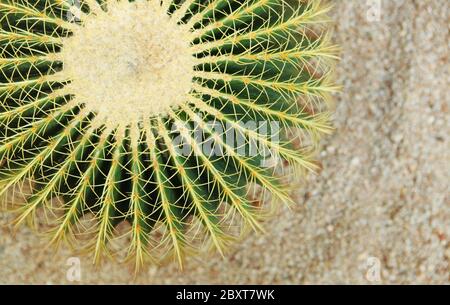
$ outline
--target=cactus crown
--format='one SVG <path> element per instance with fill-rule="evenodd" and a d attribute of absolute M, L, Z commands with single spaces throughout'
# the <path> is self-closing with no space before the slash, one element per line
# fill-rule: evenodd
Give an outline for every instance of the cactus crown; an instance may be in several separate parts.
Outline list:
<path fill-rule="evenodd" d="M 190 46 L 189 28 L 179 25 L 168 15 L 157 1 L 129 3 L 123 1 L 109 3 L 107 12 L 99 10 L 97 14 L 91 14 L 86 17 L 82 26 L 78 27 L 73 31 L 73 35 L 63 39 L 61 57 L 64 67 L 62 72 L 71 82 L 66 91 L 73 93 L 78 104 L 83 104 L 91 111 L 96 113 L 111 125 L 128 125 L 165 112 L 171 107 L 185 102 L 189 95 L 194 74 L 195 62 Z"/>
<path fill-rule="evenodd" d="M 17 212 L 16 225 L 26 222 L 45 231 L 55 245 L 64 240 L 93 252 L 97 262 L 103 253 L 121 252 L 128 258 L 135 258 L 137 268 L 147 259 L 176 258 L 181 264 L 183 255 L 195 249 L 216 248 L 222 253 L 230 241 L 240 236 L 248 228 L 262 231 L 261 220 L 276 204 L 265 204 L 260 202 L 291 202 L 285 176 L 317 169 L 312 154 L 320 135 L 330 133 L 328 106 L 329 94 L 335 90 L 330 79 L 336 48 L 329 43 L 326 25 L 329 7 L 318 0 L 136 0 L 0 0 L 0 193 L 3 202 Z M 282 172 L 269 161 L 282 160 L 288 169 Z M 44 225 L 35 223 L 44 219 Z"/>

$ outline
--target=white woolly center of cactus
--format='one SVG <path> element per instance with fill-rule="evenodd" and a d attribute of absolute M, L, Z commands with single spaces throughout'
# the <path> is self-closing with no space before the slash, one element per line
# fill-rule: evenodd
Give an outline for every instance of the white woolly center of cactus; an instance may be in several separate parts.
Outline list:
<path fill-rule="evenodd" d="M 186 101 L 187 96 L 191 90 L 194 67 L 194 59 L 190 51 L 189 31 L 175 22 L 153 1 L 135 1 L 109 2 L 107 12 L 97 12 L 88 16 L 73 34 L 64 40 L 62 52 L 63 72 L 72 80 L 68 87 L 69 91 L 79 103 L 83 103 L 87 109 L 95 112 L 108 123 L 117 124 L 138 122 L 143 119 L 165 113 L 168 109 Z"/>

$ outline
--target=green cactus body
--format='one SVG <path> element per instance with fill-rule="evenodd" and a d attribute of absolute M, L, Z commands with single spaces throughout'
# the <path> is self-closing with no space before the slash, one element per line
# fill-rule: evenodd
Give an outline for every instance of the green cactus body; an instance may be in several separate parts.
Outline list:
<path fill-rule="evenodd" d="M 68 241 L 91 251 L 98 261 L 103 254 L 114 253 L 112 242 L 121 236 L 127 242 L 119 248 L 139 266 L 147 259 L 158 261 L 171 256 L 182 263 L 184 254 L 199 249 L 217 248 L 222 254 L 230 241 L 240 236 L 246 228 L 262 230 L 261 220 L 278 204 L 291 202 L 285 177 L 318 168 L 312 156 L 320 136 L 330 132 L 328 105 L 329 95 L 337 88 L 329 82 L 336 49 L 329 42 L 326 24 L 329 7 L 318 0 L 194 0 L 174 1 L 80 0 L 0 0 L 0 193 L 3 202 L 17 213 L 16 224 L 43 222 L 53 244 Z M 267 165 L 267 160 L 281 160 L 286 166 Z M 254 198 L 264 198 L 265 205 Z"/>

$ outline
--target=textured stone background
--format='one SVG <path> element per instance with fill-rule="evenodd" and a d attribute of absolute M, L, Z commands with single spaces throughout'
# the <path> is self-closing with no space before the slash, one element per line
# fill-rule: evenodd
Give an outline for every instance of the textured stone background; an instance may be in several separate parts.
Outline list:
<path fill-rule="evenodd" d="M 292 212 L 285 210 L 267 225 L 268 233 L 264 236 L 250 236 L 226 258 L 190 258 L 184 271 L 180 272 L 175 264 L 163 267 L 151 267 L 135 277 L 131 268 L 109 262 L 97 269 L 91 266 L 89 258 L 82 258 L 82 283 L 234 283 L 238 284 L 303 283 L 368 283 L 366 276 L 368 257 L 375 257 L 380 261 L 382 283 L 450 283 L 450 139 L 449 4 L 448 0 L 382 0 L 381 22 L 370 22 L 367 18 L 368 5 L 365 0 L 337 0 L 334 14 L 336 19 L 335 40 L 344 47 L 338 71 L 338 80 L 344 87 L 343 93 L 337 99 L 335 124 L 338 132 L 325 141 L 321 158 L 324 168 L 322 173 L 301 185 L 296 193 L 298 204 Z M 66 283 L 66 261 L 70 253 L 64 250 L 55 256 L 28 228 L 22 228 L 13 238 L 5 216 L 1 216 L 0 253 L 0 283 Z"/>

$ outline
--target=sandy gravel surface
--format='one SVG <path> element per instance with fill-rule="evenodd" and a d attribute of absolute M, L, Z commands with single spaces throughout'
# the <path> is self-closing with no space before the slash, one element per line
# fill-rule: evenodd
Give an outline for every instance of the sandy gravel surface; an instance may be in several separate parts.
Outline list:
<path fill-rule="evenodd" d="M 175 264 L 163 267 L 150 267 L 135 277 L 131 268 L 109 262 L 97 269 L 91 266 L 90 259 L 81 257 L 82 283 L 233 283 L 237 284 L 306 283 L 376 283 L 378 266 L 381 274 L 380 283 L 450 283 L 450 96 L 449 33 L 450 3 L 445 0 L 382 0 L 381 21 L 367 19 L 368 6 L 365 0 L 337 0 L 334 14 L 336 19 L 335 39 L 343 48 L 342 59 L 337 72 L 338 80 L 344 87 L 343 93 L 337 98 L 335 123 L 337 130 L 335 135 L 325 140 L 321 159 L 324 169 L 321 174 L 299 185 L 296 194 L 298 205 L 291 211 L 283 210 L 278 217 L 267 224 L 268 233 L 264 236 L 250 236 L 224 259 L 217 257 L 190 258 L 182 273 Z M 20 229 L 14 238 L 11 234 L 7 216 L 0 216 L 0 283 L 68 283 L 66 261 L 71 255 L 66 249 L 56 255 L 43 248 L 45 244 L 26 228 Z"/>

